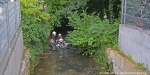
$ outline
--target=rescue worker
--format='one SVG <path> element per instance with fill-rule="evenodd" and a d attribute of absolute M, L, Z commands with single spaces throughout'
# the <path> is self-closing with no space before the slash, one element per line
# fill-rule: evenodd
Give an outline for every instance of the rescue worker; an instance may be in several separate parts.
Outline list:
<path fill-rule="evenodd" d="M 56 33 L 57 32 L 53 31 L 51 37 L 49 41 L 52 48 L 52 50 L 56 50 Z"/>

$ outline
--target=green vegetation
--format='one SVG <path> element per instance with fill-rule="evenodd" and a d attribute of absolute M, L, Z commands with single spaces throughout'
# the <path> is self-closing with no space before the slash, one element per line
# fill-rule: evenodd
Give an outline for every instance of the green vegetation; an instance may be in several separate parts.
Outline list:
<path fill-rule="evenodd" d="M 119 18 L 120 16 L 120 10 L 121 6 L 120 3 L 121 5 L 121 0 L 89 0 L 87 3 L 86 7 L 88 7 L 88 8 L 87 12 L 90 13 L 96 12 L 97 13 L 101 14 L 100 17 L 102 20 L 103 18 L 105 14 L 105 12 L 109 20 L 110 19 L 115 18 Z"/>
<path fill-rule="evenodd" d="M 75 14 L 70 17 L 68 17 L 69 21 L 69 26 L 75 27 L 74 28 L 75 30 L 71 32 L 69 32 L 67 39 L 69 41 L 75 46 L 79 46 L 78 47 L 83 49 L 81 50 L 77 51 L 83 53 L 83 55 L 88 55 L 92 56 L 95 60 L 96 61 L 102 65 L 106 67 L 107 65 L 107 57 L 105 53 L 105 47 L 111 46 L 111 47 L 116 44 L 117 44 L 118 36 L 119 21 L 115 19 L 113 23 L 108 22 L 110 21 L 106 19 L 105 20 L 101 20 L 99 17 L 99 15 L 94 15 L 94 13 L 90 15 L 89 15 L 85 12 L 81 13 L 83 14 L 78 14 L 77 11 Z"/>
<path fill-rule="evenodd" d="M 94 59 L 96 61 L 105 67 L 107 66 L 107 57 L 105 53 L 105 49 L 106 47 L 110 47 L 117 48 L 118 36 L 118 30 L 120 22 L 119 18 L 120 7 L 121 1 L 119 0 L 77 0 L 45 0 L 45 3 L 47 3 L 49 12 L 51 14 L 50 21 L 50 25 L 53 25 L 57 27 L 62 25 L 61 24 L 63 21 L 64 23 L 64 18 L 69 20 L 68 24 L 66 25 L 73 27 L 74 29 L 74 31 L 68 32 L 68 34 L 66 38 L 69 41 L 75 46 L 81 48 L 81 49 L 76 52 L 81 53 L 84 55 L 88 55 Z"/>
<path fill-rule="evenodd" d="M 136 68 L 143 70 L 148 70 L 142 65 L 144 64 L 139 63 L 136 63 Z"/>
<path fill-rule="evenodd" d="M 129 55 L 127 55 L 127 59 L 130 59 L 128 60 L 133 61 L 132 57 L 129 53 Z"/>
<path fill-rule="evenodd" d="M 50 20 L 50 25 L 57 26 L 55 27 L 60 27 L 62 22 L 64 22 L 64 19 L 62 18 L 67 18 L 67 17 L 72 15 L 72 13 L 73 15 L 75 11 L 81 11 L 85 8 L 83 8 L 86 4 L 88 0 L 44 0 L 45 2 L 46 4 L 47 2 L 48 7 L 48 11 L 51 15 Z"/>
<path fill-rule="evenodd" d="M 67 22 L 63 19 L 67 19 L 68 21 L 67 25 L 74 28 L 74 31 L 70 31 L 67 36 L 66 39 L 72 43 L 74 47 L 75 46 L 80 48 L 80 49 L 76 51 L 81 54 L 86 55 L 91 57 L 97 62 L 106 68 L 108 68 L 111 72 L 112 68 L 112 61 L 110 64 L 111 66 L 107 66 L 108 60 L 105 52 L 105 48 L 110 47 L 112 47 L 118 50 L 118 27 L 120 23 L 120 18 L 119 20 L 120 14 L 120 8 L 121 0 L 44 0 L 45 2 L 43 3 L 38 0 L 21 0 L 21 7 L 22 21 L 21 26 L 23 30 L 24 45 L 27 47 L 30 52 L 31 55 L 30 60 L 30 65 L 31 73 L 32 75 L 35 66 L 40 62 L 36 57 L 41 55 L 42 53 L 48 49 L 48 46 L 46 42 L 50 31 L 53 30 L 54 26 L 57 27 L 61 27 L 62 23 Z M 140 69 L 146 70 L 145 69 L 142 64 L 138 63 L 137 63 L 136 67 Z M 47 4 L 47 11 L 41 11 L 43 4 Z M 132 61 L 133 61 L 131 55 L 128 55 L 127 58 L 128 59 Z"/>
<path fill-rule="evenodd" d="M 143 65 L 143 64 L 135 62 L 132 58 L 133 57 L 129 54 L 128 56 L 127 54 L 127 59 L 134 63 L 135 64 L 137 65 L 135 67 L 142 70 L 147 70 Z"/>
<path fill-rule="evenodd" d="M 133 57 L 129 54 L 128 56 L 127 54 L 127 59 L 128 59 L 137 65 L 135 67 L 142 70 L 147 70 L 143 65 L 143 64 L 135 62 L 132 58 Z"/>
<path fill-rule="evenodd" d="M 53 27 L 49 25 L 48 21 L 50 16 L 49 15 L 47 12 L 42 12 L 41 9 L 42 3 L 39 3 L 38 0 L 21 0 L 21 19 L 22 21 L 21 26 L 23 30 L 23 34 L 24 44 L 28 49 L 29 50 L 31 55 L 30 58 L 30 65 L 31 75 L 33 72 L 31 71 L 33 71 L 35 66 L 39 63 L 39 60 L 35 58 L 37 57 L 36 56 L 42 55 L 40 54 L 43 53 L 47 48 L 48 50 L 48 46 L 46 42 L 48 37 L 49 33 Z"/>
<path fill-rule="evenodd" d="M 61 23 L 64 22 L 63 18 L 66 18 L 74 14 L 74 12 L 78 11 L 78 13 L 82 13 L 83 11 L 83 10 L 87 9 L 86 13 L 87 12 L 89 14 L 93 13 L 100 14 L 99 17 L 102 19 L 104 19 L 104 15 L 107 15 L 107 17 L 111 22 L 111 18 L 113 20 L 114 18 L 118 18 L 120 17 L 120 13 L 121 5 L 120 7 L 121 1 L 122 0 L 44 0 L 48 7 L 48 11 L 51 15 L 50 20 L 50 25 L 59 26 L 61 26 Z"/>
<path fill-rule="evenodd" d="M 49 33 L 54 27 L 60 27 L 65 20 L 63 19 L 68 19 L 69 21 L 67 25 L 73 27 L 75 31 L 69 32 L 68 31 L 67 40 L 69 41 L 75 46 L 80 48 L 82 49 L 77 51 L 83 54 L 84 55 L 88 55 L 94 59 L 96 61 L 105 67 L 107 67 L 107 57 L 105 53 L 105 48 L 108 47 L 112 47 L 116 48 L 117 47 L 118 35 L 118 27 L 120 23 L 119 16 L 121 0 L 44 0 L 45 2 L 43 3 L 38 0 L 21 0 L 21 7 L 22 21 L 21 26 L 23 30 L 23 34 L 24 42 L 25 46 L 29 49 L 31 54 L 30 61 L 30 66 L 31 72 L 35 67 L 39 62 L 40 61 L 35 58 L 40 55 L 47 49 L 48 49 L 48 45 L 46 43 Z M 47 13 L 46 11 L 42 12 L 41 9 L 44 3 L 45 4 L 47 5 Z"/>

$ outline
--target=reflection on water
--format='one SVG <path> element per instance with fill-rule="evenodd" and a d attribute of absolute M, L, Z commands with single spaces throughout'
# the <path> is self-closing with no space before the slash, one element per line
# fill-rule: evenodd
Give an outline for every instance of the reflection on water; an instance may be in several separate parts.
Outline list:
<path fill-rule="evenodd" d="M 55 51 L 51 54 L 46 55 L 49 57 L 45 59 L 42 59 L 40 64 L 36 67 L 35 68 L 34 75 L 105 75 L 105 74 L 101 74 L 102 72 L 106 72 L 106 70 L 105 70 L 98 64 L 94 62 L 91 58 L 84 56 L 75 53 L 75 50 L 59 50 Z M 106 74 L 108 75 L 109 75 L 111 74 Z"/>

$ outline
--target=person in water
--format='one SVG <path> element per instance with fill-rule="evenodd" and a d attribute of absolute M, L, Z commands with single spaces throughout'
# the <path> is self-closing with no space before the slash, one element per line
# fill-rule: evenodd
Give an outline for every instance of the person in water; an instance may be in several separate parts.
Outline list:
<path fill-rule="evenodd" d="M 57 32 L 53 31 L 51 37 L 49 41 L 52 48 L 52 50 L 56 50 L 56 33 Z"/>
<path fill-rule="evenodd" d="M 60 34 L 58 34 L 58 36 L 57 40 L 58 42 L 60 38 L 63 39 L 62 35 Z"/>
<path fill-rule="evenodd" d="M 58 37 L 56 41 L 57 43 L 56 47 L 59 48 L 62 43 L 63 45 L 63 39 L 61 34 L 58 34 Z"/>

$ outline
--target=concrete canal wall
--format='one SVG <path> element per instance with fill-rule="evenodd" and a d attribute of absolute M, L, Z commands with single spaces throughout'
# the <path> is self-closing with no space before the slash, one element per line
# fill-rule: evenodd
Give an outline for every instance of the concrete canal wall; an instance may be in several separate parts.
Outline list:
<path fill-rule="evenodd" d="M 120 25 L 119 32 L 119 46 L 121 51 L 126 55 L 131 55 L 132 59 L 136 62 L 143 64 L 148 70 L 150 73 L 150 31 L 148 30 L 144 30 L 141 28 L 135 26 L 127 25 Z"/>
<path fill-rule="evenodd" d="M 125 57 L 126 56 L 121 53 L 119 52 L 121 51 L 117 51 L 112 49 L 107 49 L 108 59 L 111 60 L 112 60 L 113 64 L 113 69 L 115 74 L 118 75 L 150 75 L 150 73 L 148 73 L 148 72 L 137 68 L 135 63 L 132 62 Z"/>

